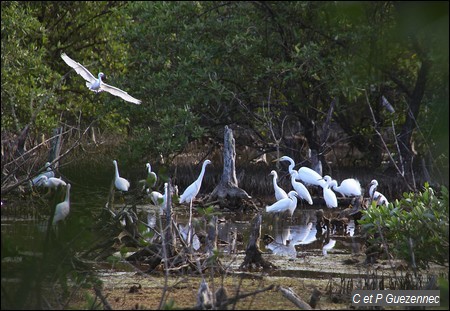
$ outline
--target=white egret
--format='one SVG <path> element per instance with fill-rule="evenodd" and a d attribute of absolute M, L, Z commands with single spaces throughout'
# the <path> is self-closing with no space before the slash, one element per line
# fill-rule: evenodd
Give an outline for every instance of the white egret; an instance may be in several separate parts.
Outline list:
<path fill-rule="evenodd" d="M 64 181 L 60 178 L 50 177 L 49 179 L 46 175 L 42 176 L 42 182 L 43 186 L 48 187 L 46 188 L 51 188 L 55 189 L 60 186 L 66 186 L 66 182 Z"/>
<path fill-rule="evenodd" d="M 46 171 L 40 174 L 31 180 L 31 185 L 34 186 L 40 186 L 43 184 L 43 180 L 42 178 L 43 176 L 47 176 L 47 178 L 50 178 L 55 176 L 54 172 L 52 169 L 50 162 L 46 162 L 45 167 L 46 167 Z"/>
<path fill-rule="evenodd" d="M 201 171 L 198 177 L 191 185 L 187 187 L 181 196 L 179 202 L 182 203 L 188 203 L 190 204 L 190 208 L 189 221 L 188 226 L 189 226 L 187 242 L 189 247 L 190 247 L 191 243 L 192 231 L 192 203 L 194 199 L 198 193 L 200 189 L 205 171 L 207 165 L 212 163 L 209 159 L 206 159 L 203 164 L 202 167 Z"/>
<path fill-rule="evenodd" d="M 288 170 L 291 175 L 294 174 L 296 178 L 298 174 L 298 171 L 294 169 L 295 163 L 293 159 L 288 156 L 283 156 L 277 161 L 289 161 L 290 163 L 288 169 Z"/>
<path fill-rule="evenodd" d="M 325 201 L 328 208 L 335 208 L 338 206 L 336 194 L 330 189 L 330 184 L 332 180 L 330 176 L 326 175 L 322 179 L 324 183 L 322 184 L 323 192 L 323 196 Z"/>
<path fill-rule="evenodd" d="M 101 79 L 105 76 L 101 71 L 98 75 L 98 79 L 93 76 L 84 66 L 70 58 L 64 53 L 62 53 L 61 56 L 62 59 L 80 75 L 87 81 L 86 86 L 91 90 L 97 93 L 102 92 L 100 91 L 105 91 L 115 96 L 117 96 L 129 102 L 136 104 L 141 104 L 141 100 L 139 100 L 133 97 L 126 92 L 118 88 L 104 83 Z"/>
<path fill-rule="evenodd" d="M 152 201 L 155 206 L 160 206 L 162 203 L 164 199 L 164 195 L 157 191 L 154 191 L 150 192 L 148 188 L 147 190 L 147 193 L 149 193 L 149 195 Z"/>
<path fill-rule="evenodd" d="M 333 190 L 338 192 L 341 193 L 344 197 L 349 196 L 361 196 L 361 186 L 358 180 L 352 178 L 348 178 L 348 179 L 343 180 L 339 187 L 336 180 L 332 180 L 329 185 Z"/>
<path fill-rule="evenodd" d="M 275 197 L 277 201 L 288 197 L 287 193 L 280 187 L 279 187 L 277 183 L 278 175 L 276 171 L 274 170 L 273 169 L 269 175 L 273 175 L 273 185 L 275 193 Z"/>
<path fill-rule="evenodd" d="M 279 200 L 270 206 L 266 206 L 266 211 L 267 213 L 271 213 L 289 211 L 290 216 L 292 216 L 297 206 L 297 199 L 298 195 L 296 191 L 292 190 L 286 195 L 289 197 Z"/>
<path fill-rule="evenodd" d="M 66 193 L 65 200 L 62 202 L 57 204 L 55 209 L 55 213 L 53 219 L 53 224 L 55 224 L 59 221 L 64 220 L 68 215 L 70 211 L 70 192 L 71 184 L 67 184 L 66 189 Z"/>
<path fill-rule="evenodd" d="M 167 181 L 164 185 L 164 194 L 162 194 L 156 191 L 152 191 L 149 195 L 151 198 L 151 199 L 155 206 L 159 206 L 160 208 L 160 214 L 164 213 L 164 210 L 166 206 L 168 191 L 168 185 Z M 149 192 L 149 189 L 147 189 L 147 192 Z"/>
<path fill-rule="evenodd" d="M 152 171 L 150 163 L 146 163 L 147 173 L 148 173 L 147 176 L 146 181 L 149 187 L 153 187 L 155 186 L 157 181 L 157 177 L 156 173 Z"/>
<path fill-rule="evenodd" d="M 124 178 L 120 177 L 119 174 L 118 165 L 116 160 L 113 160 L 113 163 L 115 167 L 115 179 L 114 183 L 116 188 L 121 191 L 128 191 L 130 185 L 129 181 Z"/>
<path fill-rule="evenodd" d="M 389 203 L 385 196 L 376 190 L 378 183 L 375 179 L 371 181 L 370 185 L 369 194 L 372 201 L 376 201 L 377 203 L 377 205 L 388 205 Z"/>
<path fill-rule="evenodd" d="M 202 166 L 201 172 L 200 173 L 197 179 L 187 188 L 185 190 L 181 196 L 180 197 L 180 203 L 191 203 L 198 193 L 200 189 L 205 171 L 206 166 L 212 162 L 209 160 L 205 160 Z"/>
<path fill-rule="evenodd" d="M 302 181 L 308 185 L 314 185 L 323 187 L 326 183 L 323 179 L 322 176 L 315 171 L 307 167 L 302 167 L 298 170 L 298 174 L 296 177 L 297 180 L 301 180 Z"/>
<path fill-rule="evenodd" d="M 313 201 L 311 196 L 307 188 L 301 183 L 297 181 L 296 182 L 295 176 L 296 176 L 294 172 L 292 172 L 291 175 L 291 183 L 293 187 L 297 193 L 300 198 L 306 201 L 311 205 L 313 204 Z"/>

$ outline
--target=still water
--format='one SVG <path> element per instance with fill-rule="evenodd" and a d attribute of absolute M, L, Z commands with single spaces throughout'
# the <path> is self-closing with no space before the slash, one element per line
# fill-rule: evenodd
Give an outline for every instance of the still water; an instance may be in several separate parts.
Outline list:
<path fill-rule="evenodd" d="M 61 177 L 72 185 L 70 197 L 71 204 L 70 213 L 62 225 L 58 226 L 59 234 L 63 234 L 73 248 L 80 250 L 86 249 L 95 241 L 102 237 L 93 229 L 107 203 L 113 185 L 114 171 L 112 161 L 87 161 L 80 165 L 70 164 L 60 168 Z M 33 199 L 17 200 L 13 197 L 2 198 L 2 240 L 7 240 L 13 243 L 17 249 L 24 251 L 41 252 L 47 229 L 49 216 L 55 205 L 64 200 L 65 189 L 61 189 L 48 194 L 46 189 L 37 189 L 40 195 L 29 195 Z M 261 243 L 260 247 L 264 251 L 271 251 L 284 256 L 295 257 L 298 250 L 309 249 L 314 249 L 321 252 L 324 245 L 331 241 L 324 241 L 317 233 L 315 211 L 321 207 L 313 206 L 313 209 L 307 209 L 299 202 L 292 220 L 287 216 L 283 217 L 263 212 L 263 219 L 261 231 L 261 238 L 269 234 L 274 240 L 270 243 Z M 237 251 L 244 251 L 250 235 L 253 215 L 242 215 L 238 216 L 233 213 L 223 213 L 220 217 L 221 221 L 218 225 L 219 240 L 230 242 L 230 232 L 238 232 L 242 240 L 237 245 Z M 130 193 L 125 196 L 126 201 L 135 199 L 139 194 L 138 181 L 145 178 L 146 174 L 145 167 L 127 167 L 119 164 L 119 171 L 121 176 L 127 178 L 131 184 Z M 142 224 L 147 224 L 150 216 L 158 217 L 159 208 L 155 207 L 149 198 L 141 198 L 138 205 L 138 215 Z M 187 223 L 190 207 L 177 205 L 174 210 L 177 222 L 183 225 Z M 196 231 L 201 231 L 205 224 L 201 221 L 197 221 Z M 120 194 L 116 192 L 115 201 L 118 206 L 122 198 Z M 158 182 L 158 190 L 162 192 L 162 182 Z M 271 204 L 275 199 L 268 198 L 266 203 Z M 349 234 L 353 234 L 352 223 L 350 223 Z M 28 211 L 24 214 L 20 213 L 21 209 Z M 339 243 L 331 247 L 340 248 Z M 185 189 L 180 187 L 180 193 Z"/>

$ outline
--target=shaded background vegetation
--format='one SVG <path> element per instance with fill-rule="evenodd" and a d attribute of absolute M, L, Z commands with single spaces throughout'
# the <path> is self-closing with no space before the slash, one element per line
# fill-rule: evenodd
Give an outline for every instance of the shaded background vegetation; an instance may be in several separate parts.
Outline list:
<path fill-rule="evenodd" d="M 230 125 L 238 132 L 236 142 L 260 153 L 276 151 L 289 155 L 304 165 L 312 166 L 311 152 L 325 163 L 387 169 L 389 175 L 402 175 L 409 190 L 416 188 L 410 177 L 428 176 L 421 173 L 425 167 L 433 182 L 448 184 L 448 2 L 442 2 L 244 2 L 21 2 L 3 1 L 1 15 L 2 46 L 1 51 L 2 171 L 5 176 L 13 170 L 9 166 L 19 154 L 26 154 L 28 161 L 37 155 L 25 153 L 50 136 L 54 128 L 60 126 L 77 138 L 89 125 L 97 136 L 123 141 L 120 145 L 123 161 L 171 163 L 176 155 L 185 152 L 189 143 L 196 141 L 214 146 L 221 143 L 223 126 Z M 138 107 L 106 94 L 96 95 L 86 89 L 83 79 L 60 59 L 62 51 L 83 64 L 96 75 L 100 70 L 107 74 L 107 83 L 118 86 L 144 102 Z M 383 96 L 395 108 L 395 113 L 389 112 L 383 105 Z M 337 146 L 341 147 L 340 156 L 335 154 Z M 343 163 L 345 153 L 349 159 Z"/>

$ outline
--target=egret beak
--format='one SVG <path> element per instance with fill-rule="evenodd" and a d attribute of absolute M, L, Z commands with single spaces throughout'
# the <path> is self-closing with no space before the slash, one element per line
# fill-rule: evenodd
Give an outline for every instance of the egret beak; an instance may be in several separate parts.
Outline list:
<path fill-rule="evenodd" d="M 272 162 L 277 162 L 281 160 L 279 159 L 276 159 L 272 160 Z"/>

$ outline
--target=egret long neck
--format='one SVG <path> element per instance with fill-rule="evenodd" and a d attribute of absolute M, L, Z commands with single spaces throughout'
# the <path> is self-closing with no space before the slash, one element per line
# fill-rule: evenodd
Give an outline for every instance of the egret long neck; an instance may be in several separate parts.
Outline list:
<path fill-rule="evenodd" d="M 369 190 L 369 193 L 370 197 L 373 197 L 374 192 L 377 186 L 377 184 L 376 186 L 375 184 L 371 186 Z"/>
<path fill-rule="evenodd" d="M 118 178 L 119 178 L 119 175 L 118 166 L 116 162 L 114 163 L 115 167 L 115 177 Z"/>
<path fill-rule="evenodd" d="M 207 163 L 208 162 L 204 162 L 202 166 L 201 172 L 200 173 L 196 181 L 197 184 L 201 184 L 205 171 L 205 170 Z"/>
<path fill-rule="evenodd" d="M 294 170 L 294 168 L 295 164 L 293 160 L 294 159 L 288 158 L 288 160 L 290 163 L 289 168 L 288 166 L 288 170 L 291 174 Z"/>

